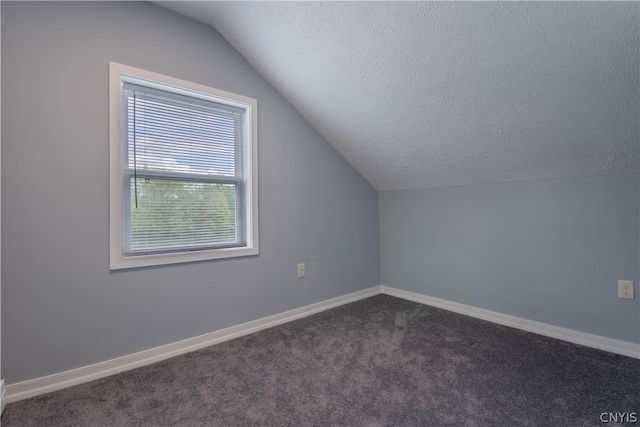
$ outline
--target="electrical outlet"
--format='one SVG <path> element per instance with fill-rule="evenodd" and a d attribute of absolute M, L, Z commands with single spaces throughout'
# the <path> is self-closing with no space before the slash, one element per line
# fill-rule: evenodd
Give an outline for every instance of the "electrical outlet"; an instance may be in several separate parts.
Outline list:
<path fill-rule="evenodd" d="M 634 281 L 622 280 L 618 280 L 618 297 L 621 299 L 631 299 L 631 300 L 635 299 L 634 285 Z"/>
<path fill-rule="evenodd" d="M 305 277 L 306 274 L 305 269 L 305 263 L 299 263 L 297 267 L 297 276 L 298 278 L 302 278 Z"/>

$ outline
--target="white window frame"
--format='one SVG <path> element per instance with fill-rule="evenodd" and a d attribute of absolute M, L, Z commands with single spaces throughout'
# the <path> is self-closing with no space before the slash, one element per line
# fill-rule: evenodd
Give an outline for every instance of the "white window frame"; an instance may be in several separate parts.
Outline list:
<path fill-rule="evenodd" d="M 255 255 L 259 255 L 258 223 L 257 117 L 257 101 L 254 99 L 175 78 L 113 62 L 109 62 L 109 122 L 110 180 L 110 270 L 200 261 Z M 123 192 L 124 168 L 122 132 L 122 86 L 125 81 L 198 98 L 203 98 L 245 110 L 245 145 L 243 149 L 246 192 L 244 203 L 246 218 L 246 246 L 210 249 L 187 252 L 175 252 L 135 255 L 126 255 L 124 248 L 124 213 Z"/>

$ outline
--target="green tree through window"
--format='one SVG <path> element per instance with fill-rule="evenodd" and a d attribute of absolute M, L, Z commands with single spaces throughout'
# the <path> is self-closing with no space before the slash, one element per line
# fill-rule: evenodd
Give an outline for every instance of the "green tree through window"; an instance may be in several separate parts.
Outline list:
<path fill-rule="evenodd" d="M 235 242 L 236 236 L 236 190 L 235 185 L 154 179 L 138 179 L 137 194 L 139 207 L 135 207 L 135 187 L 132 179 L 131 186 L 131 250 L 151 248 L 190 246 L 200 246 L 221 243 Z"/>

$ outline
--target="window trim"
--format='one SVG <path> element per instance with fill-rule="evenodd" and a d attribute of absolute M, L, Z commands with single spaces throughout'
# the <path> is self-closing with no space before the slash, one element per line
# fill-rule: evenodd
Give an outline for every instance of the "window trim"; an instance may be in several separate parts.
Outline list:
<path fill-rule="evenodd" d="M 257 126 L 257 101 L 254 99 L 198 84 L 110 61 L 109 66 L 109 155 L 110 183 L 110 270 L 115 270 L 160 265 L 248 256 L 259 255 L 258 211 Z M 243 168 L 246 173 L 245 189 L 246 237 L 247 242 L 246 246 L 209 249 L 187 252 L 174 252 L 126 256 L 124 251 L 123 166 L 122 116 L 121 112 L 122 98 L 122 81 L 142 82 L 150 87 L 173 91 L 184 95 L 206 99 L 213 97 L 219 102 L 245 110 L 246 145 L 243 150 L 244 158 Z"/>

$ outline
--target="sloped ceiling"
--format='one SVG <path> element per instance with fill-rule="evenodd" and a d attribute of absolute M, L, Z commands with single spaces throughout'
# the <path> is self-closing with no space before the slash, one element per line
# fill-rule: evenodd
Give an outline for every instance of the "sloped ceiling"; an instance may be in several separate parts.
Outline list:
<path fill-rule="evenodd" d="M 214 26 L 377 190 L 421 188 L 639 171 L 640 116 L 639 3 L 495 2 L 157 2 L 163 6 Z"/>

